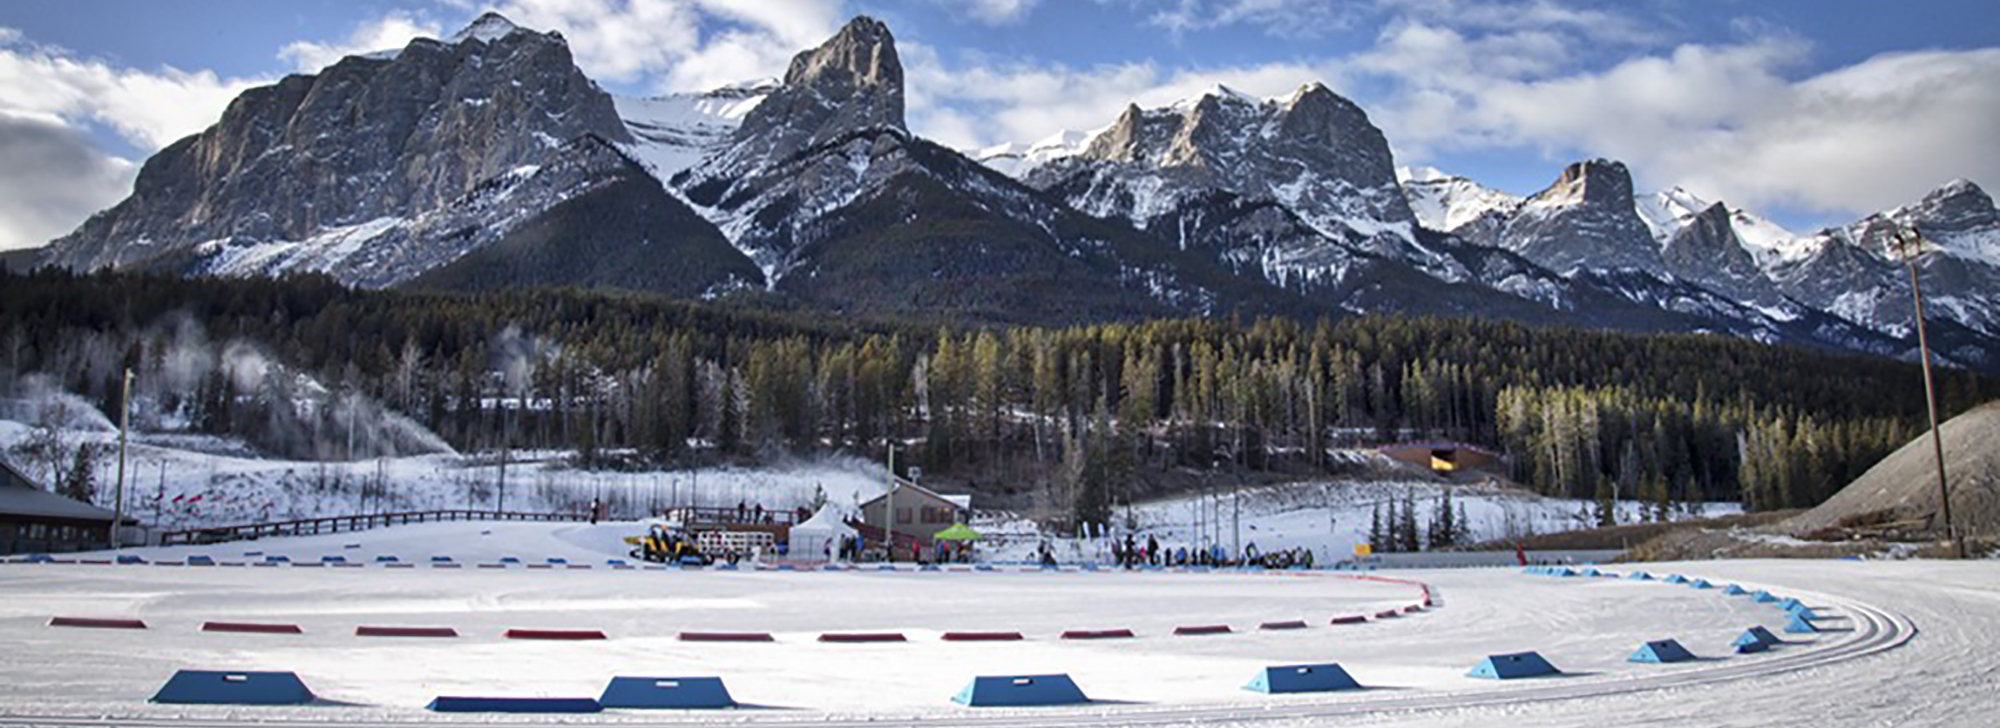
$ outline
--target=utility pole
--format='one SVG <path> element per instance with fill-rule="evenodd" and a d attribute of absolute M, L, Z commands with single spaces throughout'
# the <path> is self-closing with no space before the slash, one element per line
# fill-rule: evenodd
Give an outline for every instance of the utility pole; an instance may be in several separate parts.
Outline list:
<path fill-rule="evenodd" d="M 127 448 L 127 432 L 129 428 L 129 404 L 133 373 L 129 367 L 124 370 L 122 379 L 119 445 L 119 459 L 117 479 L 114 498 L 114 518 L 111 528 L 111 540 L 113 549 L 120 548 L 121 542 L 119 531 L 122 525 Z"/>
<path fill-rule="evenodd" d="M 888 487 L 885 503 L 885 521 L 884 528 L 888 562 L 893 563 L 894 551 L 894 535 L 893 528 L 895 519 L 894 500 L 894 491 L 897 485 L 894 465 L 895 459 L 895 445 L 893 438 L 888 444 Z"/>
<path fill-rule="evenodd" d="M 1936 461 L 1941 511 L 1947 537 L 1951 544 L 1954 556 L 1960 559 L 1966 558 L 1966 553 L 1952 517 L 1950 494 L 1941 439 L 1936 397 L 1928 350 L 1921 293 L 1916 262 L 1921 253 L 1923 242 L 1921 232 L 1913 225 L 1906 229 L 1899 229 L 1895 235 L 1895 240 L 1907 264 L 1913 296 L 1914 320 L 1917 332 L 1932 442 Z"/>

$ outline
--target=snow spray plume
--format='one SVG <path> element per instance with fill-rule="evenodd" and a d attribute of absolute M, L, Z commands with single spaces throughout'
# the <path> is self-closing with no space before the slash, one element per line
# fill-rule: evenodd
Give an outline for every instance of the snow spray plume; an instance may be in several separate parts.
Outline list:
<path fill-rule="evenodd" d="M 529 390 L 536 367 L 545 346 L 538 337 L 529 337 L 523 334 L 517 325 L 511 324 L 496 335 L 490 347 L 491 356 L 490 371 L 498 372 L 502 377 L 508 394 L 523 394 Z"/>
<path fill-rule="evenodd" d="M 235 387 L 239 402 L 249 399 L 259 415 L 249 435 L 263 449 L 290 456 L 320 459 L 356 459 L 453 452 L 451 447 L 440 438 L 408 418 L 390 411 L 358 391 L 335 392 L 306 374 L 293 371 L 245 341 L 231 341 L 221 355 L 221 366 Z"/>
<path fill-rule="evenodd" d="M 54 378 L 37 372 L 19 378 L 9 398 L 0 402 L 0 419 L 25 423 L 39 427 L 50 427 L 67 430 L 108 432 L 117 430 L 116 425 L 89 400 L 61 389 Z"/>

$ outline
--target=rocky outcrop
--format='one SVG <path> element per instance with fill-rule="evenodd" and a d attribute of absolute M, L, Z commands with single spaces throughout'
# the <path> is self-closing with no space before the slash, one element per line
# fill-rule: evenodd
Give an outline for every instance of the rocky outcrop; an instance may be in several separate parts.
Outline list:
<path fill-rule="evenodd" d="M 449 42 L 419 38 L 398 51 L 345 58 L 317 74 L 289 76 L 273 85 L 249 90 L 232 102 L 217 125 L 162 149 L 142 167 L 132 195 L 51 245 L 42 262 L 83 269 L 148 265 L 148 261 L 186 259 L 196 246 L 304 241 L 332 230 L 387 220 L 408 220 L 451 203 L 494 178 L 547 163 L 552 152 L 569 140 L 590 134 L 619 143 L 630 140 L 607 95 L 577 69 L 560 34 L 526 31 L 489 14 Z"/>

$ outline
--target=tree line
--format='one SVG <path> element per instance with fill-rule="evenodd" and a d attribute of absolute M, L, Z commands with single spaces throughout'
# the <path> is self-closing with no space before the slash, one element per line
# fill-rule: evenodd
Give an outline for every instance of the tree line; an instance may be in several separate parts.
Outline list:
<path fill-rule="evenodd" d="M 299 411 L 300 390 L 325 391 L 324 401 L 380 405 L 322 408 L 339 419 L 292 424 L 290 454 L 333 459 L 410 451 L 410 436 L 376 432 L 356 450 L 355 421 L 405 416 L 462 452 L 492 456 L 512 450 L 569 450 L 586 467 L 658 467 L 842 452 L 877 458 L 894 442 L 901 462 L 981 492 L 1017 495 L 1078 521 L 1103 523 L 1114 504 L 1145 496 L 1175 469 L 1304 475 L 1328 472 L 1327 448 L 1436 437 L 1486 445 L 1508 454 L 1513 476 L 1539 493 L 1574 498 L 1638 497 L 1656 501 L 1743 500 L 1754 509 L 1816 503 L 1916 432 L 1924 410 L 1919 375 L 1911 364 L 1705 335 L 1644 335 L 1529 326 L 1470 318 L 1173 319 L 1048 328 L 920 326 L 783 309 L 560 289 L 463 294 L 352 290 L 318 275 L 273 279 L 186 279 L 135 274 L 40 272 L 0 275 L 0 358 L 10 379 L 37 371 L 115 412 L 118 376 L 130 366 L 160 425 L 258 439 Z M 1943 408 L 1954 413 L 2000 394 L 1994 379 L 1948 370 L 1941 377 Z M 289 373 L 249 390 L 230 349 L 252 348 Z"/>

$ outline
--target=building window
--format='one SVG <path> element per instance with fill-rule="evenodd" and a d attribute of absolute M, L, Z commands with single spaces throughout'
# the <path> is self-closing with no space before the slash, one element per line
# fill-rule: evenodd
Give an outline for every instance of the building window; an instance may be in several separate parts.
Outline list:
<path fill-rule="evenodd" d="M 906 507 L 899 507 L 897 510 L 896 522 L 900 524 L 907 524 L 912 522 L 912 512 L 910 508 Z"/>

